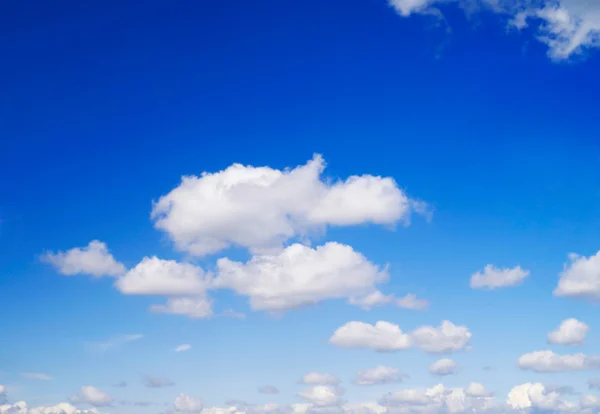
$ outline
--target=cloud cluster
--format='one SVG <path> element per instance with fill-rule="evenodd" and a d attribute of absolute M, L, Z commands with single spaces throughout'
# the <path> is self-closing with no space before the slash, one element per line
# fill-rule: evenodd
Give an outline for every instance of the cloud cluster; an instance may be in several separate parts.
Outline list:
<path fill-rule="evenodd" d="M 151 305 L 150 312 L 183 315 L 197 320 L 213 316 L 213 301 L 209 295 L 211 290 L 226 289 L 247 297 L 251 309 L 279 313 L 333 299 L 345 299 L 351 304 L 367 309 L 389 303 L 408 309 L 425 310 L 429 302 L 410 294 L 401 298 L 381 293 L 377 287 L 389 280 L 388 267 L 376 265 L 350 246 L 332 241 L 313 248 L 309 244 L 311 236 L 320 234 L 329 226 L 350 226 L 368 223 L 389 226 L 407 222 L 411 211 L 428 215 L 426 204 L 409 198 L 392 178 L 367 175 L 353 176 L 341 181 L 326 180 L 322 176 L 325 166 L 323 158 L 316 154 L 309 162 L 292 169 L 279 170 L 268 167 L 254 167 L 235 164 L 222 171 L 183 178 L 180 185 L 159 199 L 153 206 L 152 218 L 156 228 L 167 232 L 177 248 L 193 256 L 203 256 L 216 253 L 231 246 L 245 247 L 253 254 L 246 262 L 234 261 L 225 257 L 218 259 L 213 273 L 195 264 L 146 256 L 129 270 L 112 256 L 105 243 L 95 240 L 84 247 L 76 247 L 66 252 L 46 253 L 42 258 L 64 275 L 87 274 L 97 277 L 113 277 L 116 290 L 126 295 L 161 296 L 167 298 L 165 303 Z"/>
<path fill-rule="evenodd" d="M 336 346 L 344 348 L 364 348 L 382 352 L 398 351 L 408 349 L 414 345 L 429 353 L 449 353 L 459 351 L 466 348 L 470 341 L 472 334 L 466 326 L 458 326 L 449 321 L 443 321 L 439 327 L 427 326 L 422 326 L 409 333 L 403 332 L 399 326 L 385 321 L 378 321 L 373 325 L 363 322 L 351 321 L 337 329 L 330 338 L 329 342 Z"/>
<path fill-rule="evenodd" d="M 470 13 L 477 9 L 490 11 L 508 19 L 507 23 L 509 27 L 520 30 L 530 26 L 536 31 L 535 39 L 547 45 L 549 57 L 554 60 L 564 60 L 581 53 L 586 49 L 592 49 L 600 46 L 600 2 L 585 0 L 523 0 L 519 1 L 511 0 L 388 0 L 390 5 L 403 17 L 407 17 L 413 14 L 426 14 L 440 17 L 441 13 L 438 7 L 444 4 L 453 3 L 464 9 Z"/>

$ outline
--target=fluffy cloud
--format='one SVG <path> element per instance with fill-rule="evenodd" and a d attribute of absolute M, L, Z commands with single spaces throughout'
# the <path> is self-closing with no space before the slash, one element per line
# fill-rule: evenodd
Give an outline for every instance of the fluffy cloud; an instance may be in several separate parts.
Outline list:
<path fill-rule="evenodd" d="M 84 402 L 92 405 L 96 407 L 101 407 L 110 405 L 113 401 L 113 399 L 108 393 L 104 392 L 97 388 L 92 386 L 84 386 L 81 387 L 77 396 L 72 400 L 79 402 Z"/>
<path fill-rule="evenodd" d="M 357 385 L 371 385 L 392 383 L 401 382 L 406 375 L 401 372 L 397 369 L 390 367 L 379 365 L 372 369 L 358 371 L 353 382 Z"/>
<path fill-rule="evenodd" d="M 582 345 L 590 327 L 586 324 L 573 318 L 571 318 L 563 321 L 557 329 L 548 334 L 548 342 L 552 344 L 563 345 Z"/>
<path fill-rule="evenodd" d="M 372 291 L 375 285 L 387 281 L 388 277 L 387 270 L 379 268 L 349 246 L 331 242 L 314 249 L 300 244 L 293 244 L 277 254 L 255 256 L 246 263 L 234 262 L 225 258 L 217 261 L 218 276 L 215 280 L 215 287 L 232 289 L 236 293 L 250 297 L 250 306 L 256 310 L 284 311 L 316 303 L 325 299 L 346 298 Z"/>
<path fill-rule="evenodd" d="M 327 407 L 340 405 L 342 401 L 343 388 L 326 385 L 318 385 L 308 388 L 306 391 L 298 393 L 298 396 L 307 400 L 318 407 Z"/>
<path fill-rule="evenodd" d="M 187 344 L 183 344 L 178 346 L 174 349 L 174 352 L 184 352 L 189 350 L 192 348 L 191 345 Z"/>
<path fill-rule="evenodd" d="M 187 263 L 181 263 L 171 260 L 163 260 L 156 257 L 145 257 L 141 262 L 123 276 L 118 279 L 115 285 L 121 293 L 133 295 L 150 295 L 181 296 L 202 295 L 206 290 L 210 280 L 201 268 Z"/>
<path fill-rule="evenodd" d="M 586 0 L 525 0 L 521 1 L 505 0 L 388 0 L 390 4 L 403 18 L 416 13 L 433 15 L 439 18 L 441 13 L 437 6 L 446 3 L 454 3 L 470 12 L 478 8 L 484 8 L 498 13 L 508 18 L 510 26 L 519 30 L 524 28 L 531 24 L 537 32 L 536 39 L 548 45 L 548 55 L 555 60 L 563 60 L 581 52 L 587 48 L 595 48 L 600 46 L 600 3 Z"/>
<path fill-rule="evenodd" d="M 166 304 L 162 305 L 153 305 L 149 308 L 151 312 L 186 316 L 192 319 L 201 319 L 210 318 L 213 314 L 212 307 L 212 303 L 210 299 L 206 297 L 200 297 L 196 298 L 169 298 Z"/>
<path fill-rule="evenodd" d="M 378 321 L 374 326 L 367 323 L 355 321 L 351 321 L 336 330 L 329 340 L 331 344 L 344 348 L 366 348 L 378 351 L 397 351 L 407 349 L 412 346 L 412 340 L 410 335 L 403 332 L 398 325 L 383 321 Z"/>
<path fill-rule="evenodd" d="M 548 350 L 544 350 L 525 354 L 519 357 L 517 364 L 519 368 L 526 370 L 532 370 L 538 372 L 553 372 L 570 371 L 593 370 L 600 369 L 600 356 L 592 355 L 586 355 L 582 353 L 568 355 L 560 355 Z"/>
<path fill-rule="evenodd" d="M 401 298 L 396 298 L 393 294 L 387 295 L 383 294 L 380 290 L 376 290 L 361 297 L 351 297 L 348 302 L 353 305 L 358 306 L 366 310 L 369 310 L 375 307 L 393 303 L 397 306 L 402 308 L 414 310 L 426 310 L 429 306 L 429 301 L 422 299 L 418 299 L 415 294 L 408 294 Z"/>
<path fill-rule="evenodd" d="M 402 308 L 414 310 L 424 310 L 428 309 L 430 304 L 428 300 L 422 299 L 418 299 L 415 294 L 408 294 L 403 297 L 396 300 L 396 305 Z"/>
<path fill-rule="evenodd" d="M 397 351 L 410 348 L 413 344 L 430 353 L 448 353 L 458 351 L 467 347 L 472 335 L 466 326 L 457 326 L 449 321 L 443 321 L 440 327 L 424 326 L 420 327 L 408 334 L 403 332 L 398 325 L 383 321 L 379 321 L 374 326 L 363 322 L 351 321 L 336 330 L 329 340 L 331 344 L 345 348 L 366 348 L 378 351 Z"/>
<path fill-rule="evenodd" d="M 245 247 L 255 252 L 263 252 L 280 248 L 284 242 L 298 235 L 304 235 L 327 226 L 346 226 L 367 223 L 392 225 L 402 220 L 407 220 L 413 203 L 397 185 L 393 179 L 368 175 L 353 176 L 344 181 L 336 182 L 324 181 L 321 176 L 326 164 L 321 156 L 317 155 L 306 164 L 293 169 L 279 170 L 266 167 L 256 167 L 234 164 L 222 171 L 194 176 L 183 177 L 180 185 L 162 197 L 154 204 L 151 216 L 157 229 L 165 231 L 171 238 L 178 249 L 200 256 L 215 253 L 233 245 Z"/>
<path fill-rule="evenodd" d="M 512 268 L 498 268 L 492 265 L 487 264 L 482 272 L 478 271 L 471 276 L 470 285 L 472 289 L 482 289 L 486 288 L 491 290 L 505 287 L 518 286 L 529 276 L 530 272 L 523 269 L 519 266 Z"/>
<path fill-rule="evenodd" d="M 523 411 L 529 409 L 538 410 L 544 412 L 560 412 L 567 411 L 578 412 L 577 407 L 574 403 L 565 401 L 561 397 L 561 393 L 547 389 L 543 384 L 537 383 L 526 383 L 515 387 L 508 393 L 507 403 L 509 407 L 515 410 Z"/>
<path fill-rule="evenodd" d="M 117 262 L 109 252 L 105 243 L 97 240 L 92 240 L 86 247 L 80 248 L 73 248 L 65 252 L 60 251 L 56 253 L 49 252 L 43 255 L 41 259 L 55 267 L 59 273 L 69 276 L 80 274 L 85 274 L 97 277 L 109 276 L 116 277 L 125 273 L 127 268 L 121 263 Z"/>
<path fill-rule="evenodd" d="M 304 384 L 311 385 L 336 385 L 340 383 L 340 379 L 336 376 L 331 374 L 326 374 L 315 372 L 310 372 L 302 377 L 300 382 Z"/>
<path fill-rule="evenodd" d="M 488 392 L 482 384 L 473 382 L 468 385 L 469 386 L 465 389 L 465 393 L 467 396 L 474 397 L 488 397 L 492 396 L 492 393 Z"/>
<path fill-rule="evenodd" d="M 430 326 L 424 326 L 416 329 L 411 335 L 416 345 L 427 352 L 436 353 L 448 353 L 458 351 L 467 347 L 471 339 L 472 335 L 467 326 L 457 326 L 449 321 L 442 321 L 441 325 L 437 328 Z"/>
<path fill-rule="evenodd" d="M 450 375 L 456 373 L 458 366 L 453 360 L 446 358 L 435 361 L 428 368 L 429 372 L 435 375 Z"/>
<path fill-rule="evenodd" d="M 43 380 L 47 381 L 48 380 L 52 380 L 52 378 L 50 375 L 43 373 L 21 373 L 22 378 L 30 379 Z"/>
<path fill-rule="evenodd" d="M 570 262 L 566 264 L 563 271 L 560 275 L 559 283 L 557 287 L 554 291 L 554 295 L 586 299 L 592 301 L 600 301 L 600 251 L 588 258 L 574 254 L 569 255 Z"/>
<path fill-rule="evenodd" d="M 177 396 L 174 402 L 174 406 L 177 413 L 185 414 L 198 413 L 203 413 L 203 404 L 202 400 L 195 398 L 190 397 L 182 393 L 178 396 Z"/>

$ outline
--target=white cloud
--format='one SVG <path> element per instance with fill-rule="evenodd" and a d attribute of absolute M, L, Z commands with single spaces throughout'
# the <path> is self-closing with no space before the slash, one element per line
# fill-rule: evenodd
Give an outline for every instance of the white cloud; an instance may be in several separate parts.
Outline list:
<path fill-rule="evenodd" d="M 357 385 L 372 385 L 402 382 L 403 378 L 407 376 L 395 368 L 379 365 L 372 369 L 362 370 L 357 372 L 354 382 Z"/>
<path fill-rule="evenodd" d="M 6 394 L 6 388 L 4 385 L 0 384 L 0 404 L 4 404 L 5 403 L 7 399 Z"/>
<path fill-rule="evenodd" d="M 21 373 L 22 377 L 27 379 L 46 380 L 52 380 L 52 378 L 50 375 L 43 373 Z"/>
<path fill-rule="evenodd" d="M 600 369 L 600 356 L 592 355 L 586 355 L 582 353 L 562 355 L 556 354 L 549 350 L 544 350 L 525 354 L 519 357 L 517 364 L 519 368 L 526 370 L 532 370 L 538 372 L 553 372 L 570 371 L 593 370 Z"/>
<path fill-rule="evenodd" d="M 96 408 L 90 409 L 79 409 L 68 403 L 61 403 L 54 405 L 30 407 L 23 401 L 12 404 L 4 405 L 0 405 L 0 414 L 99 414 L 99 412 Z"/>
<path fill-rule="evenodd" d="M 426 11 L 430 5 L 437 0 L 389 0 L 390 5 L 402 16 L 406 17 L 414 13 L 418 13 Z"/>
<path fill-rule="evenodd" d="M 309 401 L 318 407 L 327 407 L 340 405 L 342 401 L 343 388 L 325 385 L 318 385 L 308 388 L 306 391 L 298 393 L 299 396 Z"/>
<path fill-rule="evenodd" d="M 351 321 L 336 330 L 329 340 L 331 344 L 344 348 L 366 348 L 378 351 L 395 351 L 409 349 L 412 345 L 411 336 L 403 332 L 398 325 L 383 321 L 379 321 L 372 325 L 363 322 Z"/>
<path fill-rule="evenodd" d="M 446 358 L 435 361 L 428 368 L 429 372 L 435 375 L 449 375 L 457 373 L 458 366 L 453 360 Z"/>
<path fill-rule="evenodd" d="M 203 297 L 199 297 L 197 298 L 170 298 L 165 305 L 152 305 L 150 308 L 151 311 L 157 313 L 180 315 L 186 316 L 192 319 L 203 319 L 210 318 L 213 314 L 212 307 L 212 303 L 210 299 Z"/>
<path fill-rule="evenodd" d="M 284 311 L 317 303 L 326 299 L 347 298 L 372 291 L 375 285 L 387 281 L 388 277 L 387 269 L 381 269 L 367 260 L 364 256 L 346 245 L 330 242 L 315 249 L 299 244 L 294 244 L 275 255 L 265 255 L 255 256 L 246 263 L 234 262 L 225 258 L 217 260 L 218 276 L 215 280 L 215 287 L 232 289 L 236 293 L 250 297 L 250 306 L 256 310 Z"/>
<path fill-rule="evenodd" d="M 596 254 L 588 258 L 574 254 L 569 254 L 570 263 L 564 265 L 564 269 L 560 276 L 559 284 L 554 291 L 554 295 L 586 299 L 593 301 L 600 301 L 600 250 Z"/>
<path fill-rule="evenodd" d="M 199 413 L 203 413 L 203 404 L 202 400 L 195 398 L 190 397 L 182 393 L 176 397 L 174 404 L 176 412 L 184 414 Z"/>
<path fill-rule="evenodd" d="M 455 326 L 452 322 L 444 320 L 438 328 L 430 326 L 424 326 L 416 329 L 411 335 L 416 345 L 427 352 L 436 353 L 446 353 L 458 351 L 467 347 L 471 339 L 472 335 L 467 326 Z"/>
<path fill-rule="evenodd" d="M 426 310 L 429 306 L 429 301 L 422 299 L 417 299 L 416 294 L 408 294 L 401 298 L 397 298 L 392 294 L 386 295 L 379 291 L 378 289 L 363 296 L 355 297 L 351 297 L 348 301 L 350 304 L 358 306 L 366 310 L 369 310 L 375 307 L 393 303 L 402 308 L 414 310 Z"/>
<path fill-rule="evenodd" d="M 44 254 L 41 258 L 42 261 L 49 263 L 55 267 L 59 273 L 69 276 L 80 274 L 87 274 L 96 277 L 110 276 L 115 277 L 122 275 L 126 272 L 125 266 L 121 263 L 117 262 L 109 252 L 105 243 L 97 240 L 92 240 L 86 247 L 80 248 L 73 248 L 65 252 L 60 251 L 56 253 L 51 252 Z"/>
<path fill-rule="evenodd" d="M 306 164 L 293 169 L 279 170 L 268 167 L 256 167 L 234 164 L 221 172 L 183 177 L 180 185 L 162 197 L 154 204 L 151 216 L 157 229 L 167 232 L 178 249 L 200 256 L 212 254 L 233 245 L 246 247 L 255 252 L 263 252 L 280 248 L 284 242 L 298 235 L 304 235 L 327 226 L 346 226 L 367 223 L 392 225 L 409 217 L 412 202 L 398 186 L 393 179 L 368 175 L 353 176 L 344 181 L 326 182 L 321 177 L 325 164 L 321 156 L 317 155 Z"/>
<path fill-rule="evenodd" d="M 490 290 L 499 288 L 516 286 L 521 285 L 531 272 L 522 269 L 519 265 L 513 268 L 498 268 L 488 263 L 484 268 L 483 272 L 478 271 L 471 276 L 470 285 L 472 289 L 481 289 L 486 288 Z"/>
<path fill-rule="evenodd" d="M 469 12 L 482 8 L 496 12 L 508 18 L 511 26 L 517 29 L 522 29 L 532 23 L 536 32 L 536 39 L 548 45 L 548 55 L 554 60 L 563 60 L 580 53 L 587 48 L 596 48 L 600 46 L 600 3 L 592 0 L 525 0 L 521 1 L 505 0 L 388 0 L 390 4 L 401 16 L 406 17 L 412 14 L 430 14 L 440 18 L 441 13 L 437 7 L 442 4 L 454 3 Z"/>
<path fill-rule="evenodd" d="M 474 397 L 488 397 L 492 396 L 492 393 L 488 392 L 484 386 L 482 384 L 473 382 L 468 385 L 469 386 L 465 389 L 465 393 L 467 396 Z"/>
<path fill-rule="evenodd" d="M 137 334 L 128 334 L 126 335 L 120 335 L 109 339 L 103 342 L 92 343 L 88 344 L 91 349 L 102 352 L 107 351 L 111 349 L 117 348 L 125 344 L 142 339 L 145 335 Z"/>
<path fill-rule="evenodd" d="M 104 392 L 97 388 L 92 386 L 84 386 L 80 388 L 79 393 L 75 400 L 85 402 L 92 405 L 96 407 L 101 407 L 110 405 L 113 401 L 113 399 L 108 393 Z"/>
<path fill-rule="evenodd" d="M 192 347 L 191 345 L 187 344 L 183 344 L 178 346 L 174 349 L 174 352 L 182 352 L 190 350 Z"/>
<path fill-rule="evenodd" d="M 535 409 L 544 412 L 558 412 L 567 411 L 578 412 L 577 408 L 574 403 L 565 401 L 561 397 L 561 393 L 547 389 L 542 383 L 525 383 L 515 387 L 508 393 L 507 403 L 509 407 L 515 410 Z"/>
<path fill-rule="evenodd" d="M 527 22 L 533 20 L 538 24 L 538 39 L 549 46 L 549 56 L 554 59 L 559 60 L 568 58 L 572 55 L 581 52 L 583 48 L 589 47 L 594 48 L 600 46 L 600 3 L 584 0 L 561 0 L 556 2 L 544 1 L 541 7 L 532 6 L 518 13 L 515 17 L 516 27 L 521 28 L 527 26 Z"/>
<path fill-rule="evenodd" d="M 557 329 L 548 334 L 548 342 L 552 344 L 563 345 L 582 345 L 590 327 L 586 324 L 573 318 L 571 318 L 563 321 Z"/>
<path fill-rule="evenodd" d="M 210 282 L 210 276 L 206 274 L 201 268 L 188 263 L 181 263 L 171 260 L 163 260 L 156 257 L 145 257 L 142 261 L 129 271 L 122 277 L 118 279 L 115 285 L 122 294 L 137 295 L 191 296 L 204 294 Z"/>
<path fill-rule="evenodd" d="M 438 414 L 447 413 L 447 414 L 480 412 L 490 410 L 494 405 L 493 398 L 467 395 L 466 391 L 462 388 L 446 388 L 443 384 L 439 384 L 427 389 L 405 389 L 387 394 L 381 399 L 380 404 L 388 409 L 387 413 L 425 413 Z"/>
<path fill-rule="evenodd" d="M 430 304 L 428 300 L 422 299 L 418 299 L 415 294 L 408 294 L 403 297 L 396 300 L 396 305 L 402 308 L 414 310 L 424 310 L 428 309 Z"/>
<path fill-rule="evenodd" d="M 373 325 L 363 322 L 351 321 L 337 329 L 328 341 L 334 345 L 345 348 L 366 348 L 378 351 L 397 351 L 410 348 L 413 344 L 430 353 L 448 353 L 458 351 L 467 347 L 472 335 L 466 326 L 457 326 L 449 321 L 442 321 L 440 327 L 423 326 L 416 329 L 411 333 L 404 333 L 399 326 L 386 321 L 380 321 Z"/>
<path fill-rule="evenodd" d="M 301 383 L 309 385 L 336 385 L 340 383 L 340 379 L 336 376 L 331 374 L 326 374 L 315 372 L 310 372 L 302 377 Z"/>

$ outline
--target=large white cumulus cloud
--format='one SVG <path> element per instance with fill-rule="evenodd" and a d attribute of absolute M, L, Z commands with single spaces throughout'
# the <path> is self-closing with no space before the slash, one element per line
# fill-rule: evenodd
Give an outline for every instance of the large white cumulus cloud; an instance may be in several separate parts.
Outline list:
<path fill-rule="evenodd" d="M 271 252 L 282 247 L 283 243 L 295 237 L 323 229 L 328 226 L 347 226 L 369 223 L 384 225 L 392 225 L 408 219 L 413 203 L 392 178 L 368 175 L 352 176 L 345 180 L 334 182 L 326 181 L 321 177 L 326 164 L 321 156 L 316 155 L 308 163 L 292 169 L 280 170 L 267 167 L 257 167 L 234 164 L 219 172 L 183 177 L 180 185 L 159 199 L 154 205 L 151 216 L 157 229 L 165 231 L 174 242 L 177 248 L 193 255 L 202 256 L 215 253 L 233 245 L 244 247 L 256 252 Z"/>

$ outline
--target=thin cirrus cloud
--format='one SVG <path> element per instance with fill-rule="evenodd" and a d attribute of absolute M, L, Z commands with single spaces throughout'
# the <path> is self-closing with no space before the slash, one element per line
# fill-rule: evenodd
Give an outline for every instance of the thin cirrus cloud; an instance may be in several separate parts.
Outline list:
<path fill-rule="evenodd" d="M 89 343 L 87 344 L 88 348 L 94 351 L 103 352 L 108 351 L 112 349 L 118 348 L 128 343 L 140 340 L 145 336 L 141 334 L 127 334 L 113 337 L 105 341 Z"/>
<path fill-rule="evenodd" d="M 305 164 L 289 170 L 279 170 L 268 167 L 257 167 L 234 164 L 224 170 L 214 173 L 204 173 L 200 176 L 185 176 L 178 187 L 162 197 L 154 204 L 151 217 L 156 228 L 167 233 L 178 249 L 197 256 L 203 256 L 216 253 L 230 246 L 246 247 L 257 254 L 281 249 L 284 243 L 290 239 L 324 229 L 328 226 L 351 226 L 366 223 L 371 223 L 389 226 L 408 221 L 411 211 L 423 212 L 422 202 L 415 202 L 400 189 L 392 178 L 367 175 L 353 176 L 343 181 L 329 183 L 322 178 L 326 163 L 320 155 L 316 155 Z"/>
<path fill-rule="evenodd" d="M 378 321 L 373 325 L 363 322 L 351 321 L 337 329 L 328 341 L 333 345 L 344 348 L 364 348 L 382 352 L 391 352 L 409 349 L 414 345 L 429 353 L 449 353 L 459 351 L 468 347 L 472 334 L 466 326 L 458 326 L 449 321 L 443 321 L 439 327 L 427 326 L 420 327 L 409 333 L 405 333 L 398 325 L 384 321 Z"/>
<path fill-rule="evenodd" d="M 428 309 L 430 304 L 426 299 L 418 299 L 415 294 L 408 294 L 401 298 L 397 298 L 392 294 L 385 295 L 380 290 L 376 290 L 363 296 L 349 298 L 348 303 L 361 307 L 362 309 L 369 310 L 375 307 L 390 304 L 394 304 L 401 308 L 420 311 Z"/>
<path fill-rule="evenodd" d="M 477 10 L 495 13 L 504 18 L 508 28 L 513 31 L 519 31 L 528 27 L 535 32 L 535 39 L 545 44 L 548 49 L 548 55 L 552 60 L 559 61 L 568 59 L 575 55 L 579 55 L 600 45 L 600 2 L 585 0 L 525 0 L 517 2 L 510 0 L 388 0 L 390 5 L 395 9 L 400 16 L 406 18 L 414 14 L 428 15 L 443 20 L 441 11 L 438 7 L 443 4 L 455 4 L 469 13 Z"/>
<path fill-rule="evenodd" d="M 548 334 L 548 342 L 551 344 L 572 346 L 583 345 L 585 338 L 589 331 L 589 325 L 574 318 L 570 318 L 563 321 L 557 329 Z"/>
<path fill-rule="evenodd" d="M 26 373 L 21 373 L 21 377 L 28 379 L 30 379 L 48 381 L 54 379 L 50 375 L 43 373 L 38 373 L 24 372 Z"/>
<path fill-rule="evenodd" d="M 321 373 L 317 372 L 311 372 L 304 375 L 299 383 L 310 385 L 338 385 L 341 381 L 337 376 L 330 374 Z"/>
<path fill-rule="evenodd" d="M 187 351 L 191 350 L 192 346 L 189 344 L 184 344 L 177 346 L 173 351 L 178 353 Z"/>
<path fill-rule="evenodd" d="M 512 268 L 499 268 L 489 264 L 484 267 L 483 272 L 479 271 L 471 275 L 470 283 L 470 287 L 474 289 L 486 289 L 490 290 L 521 285 L 531 272 L 523 269 L 519 266 Z"/>

